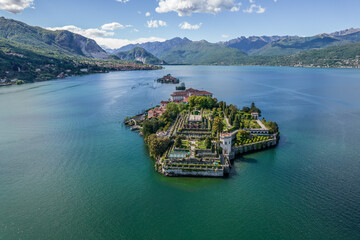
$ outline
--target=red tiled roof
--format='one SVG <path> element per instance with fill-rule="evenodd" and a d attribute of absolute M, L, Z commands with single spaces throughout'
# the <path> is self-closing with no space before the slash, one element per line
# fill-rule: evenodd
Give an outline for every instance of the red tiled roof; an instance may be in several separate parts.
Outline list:
<path fill-rule="evenodd" d="M 170 95 L 172 96 L 184 96 L 188 95 L 188 93 L 184 91 L 179 91 L 178 92 L 174 92 L 174 93 Z"/>
<path fill-rule="evenodd" d="M 205 91 L 200 91 L 192 93 L 192 95 L 212 95 L 212 93 Z"/>
<path fill-rule="evenodd" d="M 187 92 L 193 92 L 191 93 L 195 92 L 199 92 L 199 90 L 191 88 L 184 90 Z"/>

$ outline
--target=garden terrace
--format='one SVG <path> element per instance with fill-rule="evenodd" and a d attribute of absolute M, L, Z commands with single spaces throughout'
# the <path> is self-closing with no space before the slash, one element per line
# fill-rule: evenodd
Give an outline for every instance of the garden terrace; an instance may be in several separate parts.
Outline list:
<path fill-rule="evenodd" d="M 209 158 L 205 159 L 193 158 L 175 159 L 165 159 L 163 163 L 166 164 L 187 164 L 191 164 L 208 165 L 216 165 L 221 163 L 221 161 L 219 157 L 217 158 Z"/>
<path fill-rule="evenodd" d="M 242 141 L 237 139 L 235 143 L 236 146 L 244 145 L 254 143 L 259 143 L 264 142 L 270 139 L 273 139 L 273 137 L 265 136 L 253 136 L 247 139 L 243 140 Z"/>
<path fill-rule="evenodd" d="M 166 159 L 181 159 L 188 158 L 190 155 L 190 151 L 189 144 L 186 140 L 182 140 L 182 144 L 181 148 L 177 148 L 173 145 L 164 155 L 163 158 Z"/>
<path fill-rule="evenodd" d="M 189 137 L 193 137 L 198 138 L 208 136 L 212 135 L 211 134 L 211 125 L 208 113 L 204 113 L 203 111 L 194 111 L 190 113 L 189 112 L 185 112 L 181 114 L 180 119 L 175 127 L 176 127 L 176 133 L 182 136 Z M 196 114 L 198 115 L 193 115 Z"/>
<path fill-rule="evenodd" d="M 195 156 L 199 158 L 205 158 L 210 159 L 215 158 L 219 158 L 218 154 L 216 152 L 212 152 L 211 149 L 195 149 Z"/>

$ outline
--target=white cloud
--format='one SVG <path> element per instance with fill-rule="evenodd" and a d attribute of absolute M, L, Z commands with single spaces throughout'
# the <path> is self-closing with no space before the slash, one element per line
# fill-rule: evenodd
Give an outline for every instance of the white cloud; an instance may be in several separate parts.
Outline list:
<path fill-rule="evenodd" d="M 264 13 L 266 9 L 262 7 L 261 6 L 261 5 L 252 4 L 248 9 L 243 10 L 243 12 L 248 13 Z"/>
<path fill-rule="evenodd" d="M 125 26 L 117 22 L 114 22 L 110 23 L 102 25 L 101 29 L 106 30 L 115 31 L 113 30 L 119 29 L 123 29 L 127 26 Z"/>
<path fill-rule="evenodd" d="M 158 41 L 161 42 L 165 41 L 166 39 L 155 37 L 148 37 L 146 38 L 140 38 L 133 40 L 126 39 L 110 38 L 96 38 L 94 39 L 99 45 L 104 47 L 105 48 L 115 49 L 120 48 L 126 45 L 131 44 L 141 43 L 152 42 Z"/>
<path fill-rule="evenodd" d="M 52 27 L 50 27 L 46 29 L 54 31 L 57 30 L 65 30 L 90 38 L 102 37 L 113 36 L 114 34 L 114 32 L 110 32 L 103 30 L 95 28 L 85 29 L 80 28 L 73 25 L 67 25 L 69 26 L 57 27 L 50 28 Z"/>
<path fill-rule="evenodd" d="M 242 4 L 240 3 L 236 4 L 230 9 L 231 12 L 235 12 L 239 11 Z"/>
<path fill-rule="evenodd" d="M 197 24 L 193 25 L 191 25 L 191 24 L 187 22 L 182 22 L 184 23 L 180 23 L 179 26 L 181 29 L 192 30 L 196 30 L 200 28 L 202 24 L 202 23 Z"/>
<path fill-rule="evenodd" d="M 147 21 L 147 27 L 150 28 L 154 28 L 163 27 L 167 26 L 167 23 L 165 21 L 159 20 L 149 20 L 151 21 Z"/>
<path fill-rule="evenodd" d="M 224 38 L 229 38 L 229 35 L 225 34 L 222 34 L 221 37 Z"/>
<path fill-rule="evenodd" d="M 16 14 L 21 12 L 26 8 L 32 7 L 34 2 L 34 0 L 0 0 L 0 9 L 2 10 Z"/>
<path fill-rule="evenodd" d="M 250 3 L 255 3 L 255 0 L 249 0 Z M 273 0 L 275 1 L 277 0 Z"/>
<path fill-rule="evenodd" d="M 148 17 L 151 15 L 150 12 L 146 12 L 145 16 Z"/>
<path fill-rule="evenodd" d="M 115 49 L 130 44 L 141 43 L 159 41 L 165 41 L 166 39 L 161 38 L 157 37 L 153 37 L 141 38 L 133 40 L 115 38 L 111 38 L 114 34 L 114 32 L 111 32 L 99 29 L 82 29 L 78 27 L 71 25 L 67 26 L 50 28 L 46 28 L 49 30 L 67 30 L 71 32 L 79 34 L 92 39 L 96 41 L 100 46 L 104 46 L 106 48 Z M 134 29 L 134 31 L 139 31 L 136 29 Z"/>
<path fill-rule="evenodd" d="M 230 10 L 237 6 L 234 0 L 159 0 L 159 6 L 155 10 L 159 13 L 164 13 L 173 11 L 178 13 L 179 16 L 191 15 L 193 13 L 207 13 L 216 14 L 223 10 Z"/>
<path fill-rule="evenodd" d="M 130 1 L 131 0 L 116 0 L 117 2 L 126 3 Z"/>

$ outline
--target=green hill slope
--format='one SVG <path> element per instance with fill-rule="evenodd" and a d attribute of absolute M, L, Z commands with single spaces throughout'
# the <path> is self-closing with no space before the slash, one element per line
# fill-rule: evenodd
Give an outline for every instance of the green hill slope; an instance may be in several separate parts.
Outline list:
<path fill-rule="evenodd" d="M 8 82 L 15 79 L 23 80 L 26 82 L 31 82 L 47 80 L 57 78 L 61 78 L 74 75 L 80 75 L 92 73 L 98 73 L 111 71 L 128 70 L 144 70 L 157 69 L 159 68 L 148 65 L 130 63 L 120 60 L 100 60 L 88 58 L 80 58 L 64 54 L 45 50 L 45 49 L 34 48 L 29 45 L 21 44 L 2 38 L 0 38 L 0 80 L 3 82 Z"/>
<path fill-rule="evenodd" d="M 144 49 L 139 47 L 136 47 L 132 49 L 131 50 L 122 52 L 118 52 L 115 54 L 119 59 L 127 61 L 136 62 L 140 62 L 144 64 L 153 64 L 155 65 L 164 64 L 164 61 L 163 61 L 156 57 L 155 56 Z"/>
<path fill-rule="evenodd" d="M 197 42 L 190 42 L 182 46 L 176 47 L 165 53 L 165 54 L 160 57 L 169 64 L 198 64 L 200 65 L 205 64 L 214 65 L 223 64 L 228 65 L 235 64 L 240 61 L 244 59 L 247 55 L 241 51 L 237 49 L 233 48 L 229 48 L 225 46 L 217 44 L 213 44 L 206 41 L 199 41 Z"/>
<path fill-rule="evenodd" d="M 359 63 L 360 55 L 360 42 L 355 43 L 339 46 L 334 46 L 319 50 L 312 50 L 302 53 L 290 56 L 279 57 L 279 64 L 285 64 L 291 66 L 298 66 L 296 65 L 305 66 L 330 67 L 360 67 L 360 61 Z"/>
<path fill-rule="evenodd" d="M 238 64 L 243 65 L 249 65 L 272 66 L 288 66 L 311 67 L 319 67 L 356 68 L 360 68 L 360 42 L 355 43 L 339 46 L 334 46 L 323 49 L 317 50 L 312 50 L 305 52 L 287 56 L 251 56 L 238 62 Z"/>
<path fill-rule="evenodd" d="M 304 52 L 310 50 L 327 48 L 327 47 L 344 45 L 360 41 L 360 31 L 350 33 L 341 35 L 333 33 L 334 34 L 322 34 L 311 37 L 288 37 L 278 41 L 274 41 L 257 50 L 253 51 L 250 55 L 257 56 L 273 56 L 290 55 L 299 53 Z"/>
<path fill-rule="evenodd" d="M 22 44 L 30 45 L 34 48 L 41 49 L 45 51 L 50 51 L 68 55 L 102 59 L 108 58 L 107 54 L 94 40 L 66 31 L 52 31 L 37 27 L 30 26 L 22 22 L 17 21 L 0 17 L 0 37 Z"/>

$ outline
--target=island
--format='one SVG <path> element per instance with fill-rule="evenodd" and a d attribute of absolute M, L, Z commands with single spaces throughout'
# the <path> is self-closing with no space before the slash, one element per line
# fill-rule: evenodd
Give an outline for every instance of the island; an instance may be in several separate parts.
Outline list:
<path fill-rule="evenodd" d="M 157 79 L 157 82 L 161 83 L 170 84 L 177 84 L 179 83 L 179 79 L 171 76 L 171 74 L 168 74 L 166 75 L 161 78 Z"/>
<path fill-rule="evenodd" d="M 125 124 L 132 129 L 140 132 L 148 146 L 150 154 L 155 160 L 155 170 L 166 176 L 224 177 L 229 175 L 232 165 L 232 161 L 236 156 L 273 147 L 277 145 L 280 137 L 279 128 L 276 122 L 268 121 L 261 117 L 261 110 L 253 103 L 240 109 L 236 106 L 216 99 L 211 92 L 190 88 L 183 91 L 175 91 L 167 101 L 161 101 L 159 105 L 133 117 L 125 119 Z"/>

